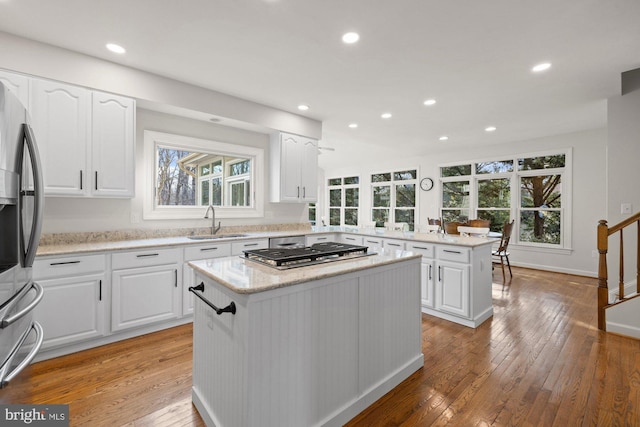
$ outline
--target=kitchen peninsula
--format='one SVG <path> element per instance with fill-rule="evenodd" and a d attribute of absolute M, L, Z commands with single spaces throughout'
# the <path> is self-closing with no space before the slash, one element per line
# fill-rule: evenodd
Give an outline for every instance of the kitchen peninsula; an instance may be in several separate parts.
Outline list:
<path fill-rule="evenodd" d="M 196 299 L 194 319 L 193 402 L 208 426 L 309 426 L 342 425 L 424 365 L 421 348 L 420 255 L 404 251 L 386 250 L 374 255 L 285 270 L 279 270 L 237 256 L 196 261 L 188 263 L 196 271 L 197 283 L 202 285 L 195 293 L 220 308 L 235 304 L 235 314 L 224 312 L 218 314 L 201 299 Z"/>

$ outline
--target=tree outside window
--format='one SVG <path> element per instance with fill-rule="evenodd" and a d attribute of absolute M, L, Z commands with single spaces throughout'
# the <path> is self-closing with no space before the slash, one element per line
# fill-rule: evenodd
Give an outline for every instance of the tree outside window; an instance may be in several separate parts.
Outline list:
<path fill-rule="evenodd" d="M 328 180 L 329 190 L 329 224 L 341 226 L 358 226 L 359 196 L 359 177 L 355 176 L 341 178 L 332 178 Z"/>
<path fill-rule="evenodd" d="M 385 222 L 407 223 L 412 232 L 415 228 L 416 192 L 417 178 L 417 170 L 406 170 L 389 173 L 380 173 L 371 175 L 372 189 L 372 220 L 376 222 L 376 227 L 383 227 Z"/>

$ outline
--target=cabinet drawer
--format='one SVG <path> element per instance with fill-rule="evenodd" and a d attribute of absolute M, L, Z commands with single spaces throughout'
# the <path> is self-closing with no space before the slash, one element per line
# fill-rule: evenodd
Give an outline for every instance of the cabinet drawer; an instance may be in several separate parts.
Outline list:
<path fill-rule="evenodd" d="M 39 258 L 34 261 L 33 274 L 35 279 L 65 277 L 83 275 L 91 273 L 104 273 L 106 266 L 106 255 L 83 255 L 82 256 L 47 258 L 43 259 Z"/>
<path fill-rule="evenodd" d="M 463 263 L 469 264 L 470 260 L 470 249 L 454 246 L 438 246 L 436 250 L 438 259 Z"/>
<path fill-rule="evenodd" d="M 363 245 L 363 237 L 361 236 L 351 235 L 347 234 L 343 234 L 341 237 L 341 241 L 344 243 L 354 245 Z"/>
<path fill-rule="evenodd" d="M 400 250 L 405 250 L 405 244 L 406 242 L 402 240 L 388 239 L 384 239 L 383 241 L 384 247 L 385 249 Z"/>
<path fill-rule="evenodd" d="M 336 235 L 334 234 L 321 234 L 317 235 L 309 235 L 305 236 L 306 244 L 306 246 L 310 246 L 316 243 L 329 242 L 337 241 L 336 240 Z"/>
<path fill-rule="evenodd" d="M 186 248 L 184 254 L 185 254 L 184 259 L 186 261 L 198 260 L 203 259 L 219 257 L 230 256 L 231 254 L 231 243 L 222 243 L 220 244 L 210 244 L 206 245 L 190 246 Z"/>
<path fill-rule="evenodd" d="M 240 255 L 243 251 L 248 250 L 252 250 L 259 249 L 268 248 L 269 244 L 268 239 L 262 239 L 260 240 L 244 241 L 232 242 L 231 251 L 231 255 Z"/>
<path fill-rule="evenodd" d="M 434 258 L 435 254 L 434 245 L 425 243 L 407 243 L 407 250 L 412 252 L 421 254 L 423 257 L 430 258 Z"/>
<path fill-rule="evenodd" d="M 112 256 L 112 269 L 116 270 L 119 269 L 158 265 L 169 264 L 174 264 L 178 262 L 179 258 L 179 249 L 150 249 L 148 250 L 144 250 L 132 252 L 126 252 L 114 253 Z"/>

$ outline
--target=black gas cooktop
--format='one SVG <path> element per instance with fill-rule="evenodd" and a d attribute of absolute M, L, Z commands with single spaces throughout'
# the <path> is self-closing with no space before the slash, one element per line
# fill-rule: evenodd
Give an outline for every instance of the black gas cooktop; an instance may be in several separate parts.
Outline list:
<path fill-rule="evenodd" d="M 286 269 L 300 267 L 341 260 L 371 255 L 376 253 L 369 252 L 367 246 L 354 245 L 335 242 L 321 242 L 308 247 L 288 248 L 268 248 L 244 251 L 244 258 L 253 261 L 268 265 L 278 269 Z"/>

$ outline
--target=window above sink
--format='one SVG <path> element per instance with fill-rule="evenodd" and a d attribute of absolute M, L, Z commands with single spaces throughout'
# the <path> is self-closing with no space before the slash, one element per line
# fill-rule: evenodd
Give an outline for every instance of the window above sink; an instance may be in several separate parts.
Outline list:
<path fill-rule="evenodd" d="M 207 207 L 213 205 L 219 218 L 235 218 L 262 217 L 264 213 L 264 150 L 260 148 L 226 143 L 151 131 L 144 131 L 145 186 L 144 191 L 144 219 L 185 219 L 202 218 Z"/>

